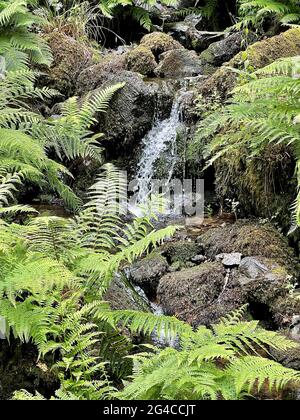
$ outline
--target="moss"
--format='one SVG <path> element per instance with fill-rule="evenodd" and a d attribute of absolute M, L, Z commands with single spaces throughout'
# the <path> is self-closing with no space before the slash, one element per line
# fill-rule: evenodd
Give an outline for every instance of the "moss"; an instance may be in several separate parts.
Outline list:
<path fill-rule="evenodd" d="M 149 76 L 153 75 L 154 70 L 157 65 L 155 58 L 153 54 L 150 49 L 142 45 L 141 45 L 126 54 L 126 66 L 127 70 L 129 70 L 140 73 L 144 75 Z"/>
<path fill-rule="evenodd" d="M 151 50 L 155 57 L 158 58 L 161 53 L 175 49 L 182 49 L 184 48 L 178 41 L 174 40 L 171 36 L 161 32 L 155 32 L 148 34 L 143 37 L 140 44 L 145 47 Z"/>
<path fill-rule="evenodd" d="M 224 253 L 239 252 L 246 256 L 259 256 L 274 259 L 275 262 L 289 270 L 295 271 L 295 267 L 296 263 L 293 251 L 289 246 L 285 238 L 270 224 L 261 224 L 248 221 L 239 221 L 235 224 L 210 230 L 202 235 L 200 238 L 208 256 L 214 258 L 217 254 Z"/>
<path fill-rule="evenodd" d="M 167 260 L 170 265 L 177 263 L 179 263 L 181 267 L 186 267 L 193 257 L 199 254 L 202 248 L 197 244 L 193 242 L 190 242 L 182 240 L 182 241 L 173 242 L 167 243 L 161 247 L 162 254 Z"/>
<path fill-rule="evenodd" d="M 261 68 L 280 58 L 300 55 L 300 28 L 293 28 L 281 34 L 262 41 L 257 42 L 249 47 L 243 52 L 241 52 L 231 59 L 227 65 L 227 67 L 239 68 L 244 66 L 245 61 L 247 61 L 247 66 L 253 67 L 255 69 Z M 218 91 L 225 100 L 238 81 L 238 75 L 223 66 L 215 72 L 213 76 L 200 87 L 200 93 L 205 96 L 210 96 L 210 94 L 214 89 Z"/>
<path fill-rule="evenodd" d="M 284 145 L 269 145 L 262 153 L 254 158 L 250 158 L 246 149 L 240 149 L 223 156 L 215 165 L 216 175 L 215 181 L 217 194 L 221 202 L 224 202 L 224 198 L 235 199 L 237 198 L 240 204 L 239 210 L 244 214 L 251 214 L 262 217 L 275 219 L 282 227 L 289 226 L 290 220 L 290 208 L 293 201 L 296 189 L 295 185 L 294 174 L 295 163 L 292 150 Z"/>
<path fill-rule="evenodd" d="M 66 96 L 74 95 L 77 78 L 82 70 L 92 64 L 93 60 L 93 52 L 85 43 L 81 43 L 71 37 L 59 32 L 53 32 L 45 37 L 52 51 L 53 57 L 53 62 L 49 72 L 48 73 L 48 85 L 58 90 Z"/>
<path fill-rule="evenodd" d="M 245 56 L 249 62 L 255 69 L 263 67 L 270 64 L 279 58 L 286 57 L 295 56 L 300 54 L 300 28 L 295 28 L 281 34 L 265 40 L 256 43 L 252 45 L 247 49 L 247 53 Z M 242 58 L 242 53 L 235 58 L 235 64 Z"/>

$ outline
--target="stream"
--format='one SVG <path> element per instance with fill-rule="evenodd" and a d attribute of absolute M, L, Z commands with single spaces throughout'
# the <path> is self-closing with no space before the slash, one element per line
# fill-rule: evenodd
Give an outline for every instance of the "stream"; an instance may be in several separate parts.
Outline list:
<path fill-rule="evenodd" d="M 140 159 L 137 166 L 137 171 L 136 178 L 138 182 L 138 192 L 137 199 L 138 203 L 144 203 L 148 200 L 153 188 L 152 182 L 156 174 L 156 162 L 162 157 L 164 157 L 165 188 L 172 178 L 175 166 L 178 160 L 177 147 L 177 139 L 179 130 L 184 130 L 185 126 L 183 121 L 182 102 L 187 92 L 185 87 L 176 93 L 170 115 L 168 118 L 161 120 L 156 120 L 152 128 L 141 141 L 143 148 Z"/>

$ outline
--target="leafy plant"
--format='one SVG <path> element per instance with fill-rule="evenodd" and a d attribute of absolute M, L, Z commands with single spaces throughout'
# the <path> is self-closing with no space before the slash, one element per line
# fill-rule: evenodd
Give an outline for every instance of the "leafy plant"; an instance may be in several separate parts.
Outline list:
<path fill-rule="evenodd" d="M 90 189 L 90 200 L 76 219 L 65 219 L 54 217 L 40 217 L 34 219 L 26 226 L 4 223 L 0 223 L 0 261 L 1 265 L 0 298 L 0 315 L 6 322 L 5 334 L 9 337 L 11 333 L 23 342 L 32 341 L 37 347 L 41 358 L 52 353 L 55 357 L 52 369 L 57 372 L 61 385 L 60 395 L 74 396 L 79 399 L 95 399 L 104 398 L 111 388 L 106 372 L 108 363 L 111 374 L 125 377 L 130 373 L 128 361 L 115 355 L 127 355 L 131 347 L 130 342 L 122 336 L 118 328 L 106 321 L 104 314 L 110 312 L 108 306 L 102 299 L 116 271 L 136 258 L 174 233 L 176 227 L 170 227 L 157 231 L 153 229 L 148 215 L 135 219 L 132 223 L 124 224 L 122 217 L 126 208 L 125 195 L 125 180 L 120 172 L 111 165 L 106 165 L 94 186 Z M 103 314 L 102 320 L 99 314 Z"/>
<path fill-rule="evenodd" d="M 148 345 L 148 351 L 132 356 L 135 366 L 132 381 L 127 383 L 123 391 L 116 393 L 119 398 L 127 400 L 135 400 L 144 399 L 149 400 L 176 399 L 183 400 L 214 399 L 236 400 L 246 398 L 260 391 L 265 387 L 269 392 L 283 388 L 290 382 L 300 382 L 300 376 L 298 372 L 286 368 L 266 357 L 269 348 L 285 351 L 298 345 L 275 333 L 261 329 L 256 321 L 244 322 L 240 320 L 247 307 L 243 307 L 222 320 L 219 324 L 213 325 L 211 329 L 201 326 L 194 331 L 190 326 L 161 316 L 158 322 L 153 315 L 146 318 L 142 315 L 117 312 L 112 312 L 112 318 L 129 326 L 132 330 L 150 332 L 154 330 L 159 322 L 164 325 L 164 332 L 168 331 L 168 324 L 171 328 L 171 335 L 177 334 L 179 341 L 178 349 L 168 347 L 162 350 Z"/>
<path fill-rule="evenodd" d="M 60 117 L 55 119 L 45 119 L 39 114 L 31 110 L 30 103 L 35 100 L 45 100 L 52 97 L 55 92 L 47 88 L 38 89 L 34 85 L 36 73 L 28 69 L 14 71 L 8 71 L 5 76 L 0 82 L 0 126 L 1 134 L 0 141 L 4 145 L 0 158 L 0 170 L 3 177 L 17 176 L 19 182 L 14 182 L 14 190 L 22 184 L 21 180 L 33 182 L 41 186 L 48 184 L 55 191 L 64 199 L 67 206 L 74 211 L 79 205 L 80 201 L 62 181 L 61 175 L 72 176 L 66 168 L 47 157 L 48 152 L 54 151 L 61 161 L 79 158 L 85 159 L 90 158 L 101 162 L 101 149 L 97 140 L 102 136 L 100 133 L 94 134 L 91 130 L 92 125 L 96 123 L 95 114 L 105 112 L 113 95 L 124 85 L 118 84 L 99 91 L 84 99 L 79 106 L 78 98 L 71 98 L 63 104 Z M 7 181 L 2 188 L 7 190 Z"/>
<path fill-rule="evenodd" d="M 237 29 L 244 27 L 256 28 L 261 29 L 267 18 L 268 18 L 283 25 L 294 25 L 300 23 L 300 5 L 298 0 L 239 0 L 240 7 L 239 12 L 241 18 L 240 22 L 236 26 Z"/>
<path fill-rule="evenodd" d="M 124 87 L 124 83 L 120 83 L 100 90 L 88 96 L 84 99 L 80 100 L 76 97 L 69 98 L 61 107 L 61 114 L 58 118 L 38 121 L 40 122 L 31 126 L 32 135 L 40 141 L 44 146 L 46 150 L 53 150 L 60 159 L 74 160 L 79 157 L 83 159 L 90 158 L 101 161 L 101 157 L 102 151 L 99 145 L 99 139 L 104 135 L 101 133 L 93 133 L 92 128 L 97 122 L 95 115 L 106 112 L 110 102 L 115 93 Z"/>
<path fill-rule="evenodd" d="M 5 70 L 18 70 L 26 68 L 29 61 L 39 64 L 50 65 L 52 58 L 50 50 L 47 45 L 38 34 L 34 32 L 34 27 L 41 23 L 41 19 L 30 12 L 28 7 L 31 2 L 26 0 L 3 0 L 0 4 L 0 55 L 5 59 Z"/>
<path fill-rule="evenodd" d="M 248 149 L 248 160 L 260 155 L 270 143 L 293 148 L 296 161 L 296 178 L 300 188 L 300 158 L 299 151 L 300 139 L 299 120 L 300 108 L 299 104 L 300 98 L 300 85 L 299 74 L 300 64 L 299 57 L 283 59 L 253 73 L 251 81 L 234 89 L 231 103 L 224 106 L 221 110 L 214 112 L 205 119 L 200 122 L 195 140 L 196 144 L 207 144 L 206 155 L 211 157 L 208 163 L 212 164 L 217 160 L 242 148 Z M 300 195 L 299 192 L 293 208 L 298 225 L 300 224 Z"/>
<path fill-rule="evenodd" d="M 124 12 L 130 15 L 144 28 L 149 31 L 150 31 L 152 27 L 151 14 L 151 8 L 156 4 L 151 0 L 144 0 L 140 1 L 132 0 L 100 0 L 99 7 L 105 17 L 112 18 L 120 6 Z M 175 6 L 178 2 L 178 0 L 162 0 L 160 4 L 167 6 Z"/>

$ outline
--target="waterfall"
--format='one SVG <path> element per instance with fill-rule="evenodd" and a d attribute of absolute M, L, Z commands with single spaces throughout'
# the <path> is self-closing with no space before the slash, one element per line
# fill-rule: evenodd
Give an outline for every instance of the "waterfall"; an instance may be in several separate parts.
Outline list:
<path fill-rule="evenodd" d="M 138 170 L 136 176 L 138 192 L 137 197 L 137 203 L 145 203 L 151 192 L 151 182 L 155 177 L 155 165 L 160 157 L 162 157 L 165 152 L 168 152 L 165 160 L 166 180 L 167 185 L 170 181 L 174 172 L 174 168 L 178 158 L 177 153 L 177 134 L 179 129 L 184 126 L 182 119 L 182 107 L 181 105 L 185 92 L 179 91 L 174 101 L 170 115 L 168 118 L 160 121 L 156 121 L 151 129 L 142 140 L 143 150 L 138 166 Z"/>

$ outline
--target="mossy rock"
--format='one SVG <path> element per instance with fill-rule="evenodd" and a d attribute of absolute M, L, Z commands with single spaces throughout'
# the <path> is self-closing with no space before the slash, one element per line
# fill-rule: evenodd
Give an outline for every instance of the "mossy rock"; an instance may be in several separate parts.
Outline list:
<path fill-rule="evenodd" d="M 292 148 L 284 145 L 278 145 L 270 144 L 258 155 L 252 159 L 245 148 L 241 148 L 224 155 L 215 164 L 215 183 L 217 195 L 220 201 L 224 203 L 225 198 L 234 199 L 239 201 L 239 210 L 241 214 L 259 216 L 264 218 L 275 219 L 280 226 L 288 228 L 290 224 L 291 206 L 295 198 L 296 184 L 294 177 L 295 165 L 295 161 Z"/>
<path fill-rule="evenodd" d="M 258 69 L 270 64 L 280 58 L 295 56 L 300 55 L 300 28 L 294 28 L 278 35 L 255 43 L 247 48 L 246 51 L 238 53 L 235 57 L 231 59 L 227 65 L 220 68 L 202 85 L 201 85 L 199 90 L 202 95 L 206 96 L 210 96 L 213 91 L 218 91 L 222 98 L 226 99 L 238 81 L 238 75 L 234 72 L 229 70 L 228 67 L 239 68 L 243 68 L 245 62 L 247 61 L 248 68 Z"/>
<path fill-rule="evenodd" d="M 157 65 L 157 63 L 153 54 L 150 49 L 142 45 L 141 45 L 126 54 L 126 68 L 131 71 L 140 73 L 146 76 L 152 76 Z"/>
<path fill-rule="evenodd" d="M 296 262 L 293 250 L 289 247 L 286 239 L 270 224 L 262 224 L 255 222 L 245 220 L 241 220 L 234 224 L 209 230 L 198 238 L 202 244 L 208 257 L 213 258 L 222 253 L 229 253 L 238 252 L 245 256 L 258 256 L 270 258 L 287 268 L 295 271 Z"/>
<path fill-rule="evenodd" d="M 231 292 L 230 298 L 218 303 L 218 298 L 221 296 L 224 285 L 226 272 L 222 264 L 218 262 L 207 262 L 195 267 L 172 273 L 166 275 L 160 280 L 158 290 L 158 299 L 166 314 L 173 315 L 186 322 L 196 325 L 209 325 L 237 307 L 241 306 L 242 302 L 240 293 L 236 293 L 236 299 Z"/>
<path fill-rule="evenodd" d="M 126 54 L 109 53 L 101 57 L 98 63 L 83 69 L 79 75 L 77 80 L 76 87 L 76 95 L 82 95 L 99 87 L 105 82 L 107 77 L 107 73 L 112 74 L 117 74 L 121 72 L 126 69 Z"/>
<path fill-rule="evenodd" d="M 202 246 L 194 242 L 185 241 L 184 239 L 180 241 L 165 243 L 160 249 L 161 253 L 166 259 L 170 265 L 179 264 L 181 268 L 186 267 L 187 263 L 191 262 L 192 258 L 200 254 L 202 250 Z"/>
<path fill-rule="evenodd" d="M 155 70 L 155 74 L 159 77 L 167 77 L 180 79 L 180 78 L 197 76 L 202 73 L 202 67 L 201 62 L 196 52 L 184 49 L 174 49 L 163 53 L 160 57 L 161 61 Z"/>
<path fill-rule="evenodd" d="M 179 42 L 175 40 L 169 35 L 165 33 L 159 32 L 154 32 L 144 36 L 141 40 L 140 45 L 150 50 L 154 55 L 156 59 L 164 52 L 176 49 L 182 49 L 184 48 Z"/>
<path fill-rule="evenodd" d="M 45 83 L 61 92 L 64 96 L 68 97 L 74 95 L 77 81 L 79 75 L 82 71 L 93 63 L 93 50 L 84 43 L 78 41 L 71 37 L 59 32 L 54 32 L 44 36 L 51 49 L 53 56 L 53 62 L 47 74 Z"/>

